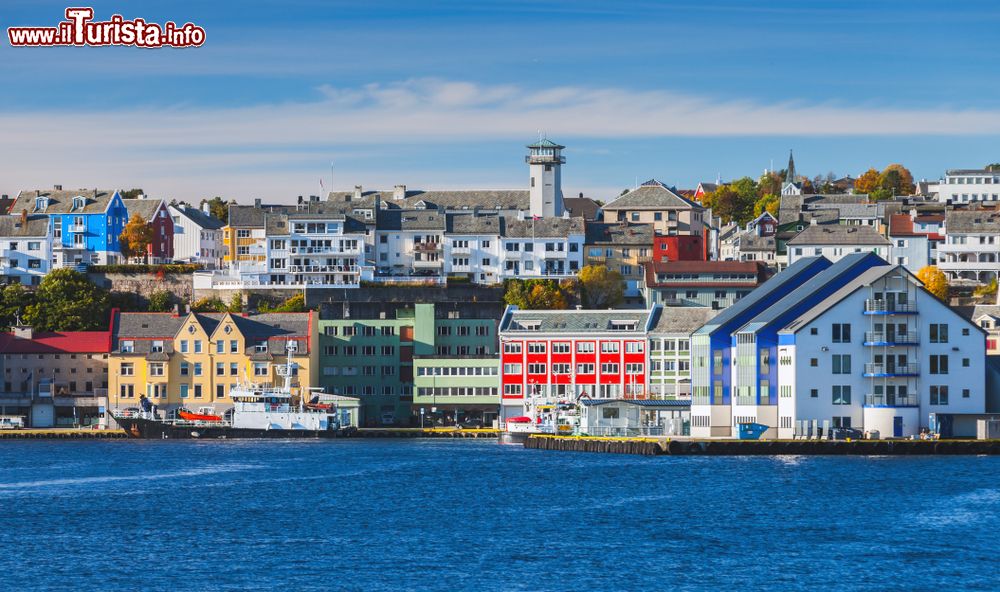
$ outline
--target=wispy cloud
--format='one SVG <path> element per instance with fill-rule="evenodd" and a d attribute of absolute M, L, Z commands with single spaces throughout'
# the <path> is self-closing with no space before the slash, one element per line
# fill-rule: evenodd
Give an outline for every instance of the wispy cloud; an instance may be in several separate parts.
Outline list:
<path fill-rule="evenodd" d="M 188 106 L 155 110 L 149 108 L 106 111 L 30 111 L 0 114 L 0 133 L 6 140 L 0 147 L 0 162 L 8 182 L 28 186 L 75 174 L 102 184 L 116 183 L 123 176 L 140 183 L 151 178 L 178 197 L 194 197 L 234 187 L 233 178 L 253 180 L 245 183 L 269 191 L 288 187 L 296 175 L 295 158 L 363 145 L 366 151 L 377 151 L 379 145 L 532 138 L 538 129 L 564 141 L 576 138 L 618 139 L 672 137 L 976 135 L 1000 133 L 1000 111 L 961 109 L 900 109 L 888 105 L 796 102 L 766 103 L 652 90 L 566 86 L 531 88 L 508 84 L 491 85 L 438 79 L 418 79 L 389 84 L 374 84 L 351 88 L 322 85 L 312 101 L 287 102 L 226 109 Z M 311 178 L 298 185 L 314 186 Z M 440 186 L 455 182 L 441 178 Z"/>

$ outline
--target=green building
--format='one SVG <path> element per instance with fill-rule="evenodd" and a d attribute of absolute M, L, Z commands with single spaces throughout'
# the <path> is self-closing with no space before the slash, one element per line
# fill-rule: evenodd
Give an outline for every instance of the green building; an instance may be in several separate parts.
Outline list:
<path fill-rule="evenodd" d="M 442 371 L 432 370 L 424 377 L 441 380 L 447 376 L 448 384 L 440 383 L 439 388 L 473 388 L 472 395 L 448 395 L 450 399 L 456 397 L 468 397 L 469 409 L 459 408 L 459 419 L 483 419 L 482 410 L 470 415 L 489 396 L 488 391 L 476 390 L 491 386 L 495 402 L 497 383 L 496 369 L 498 307 L 496 303 L 458 302 L 417 303 L 407 302 L 353 302 L 325 305 L 321 310 L 319 325 L 319 383 L 328 393 L 359 397 L 361 401 L 361 425 L 370 427 L 387 425 L 416 426 L 420 424 L 419 410 L 416 406 L 414 386 L 416 367 L 441 367 Z M 440 419 L 444 421 L 444 410 L 451 411 L 450 422 L 455 418 L 455 406 L 438 405 L 432 392 L 430 400 Z M 478 363 L 492 364 L 492 374 L 475 374 Z M 451 374 L 451 367 L 472 367 L 473 374 Z M 425 416 L 432 412 L 422 397 L 418 403 L 425 405 Z M 431 379 L 423 388 L 436 388 Z"/>
<path fill-rule="evenodd" d="M 429 422 L 433 425 L 450 425 L 463 420 L 480 420 L 484 427 L 490 427 L 497 418 L 500 401 L 499 394 L 499 361 L 496 354 L 487 356 L 466 355 L 430 356 L 418 356 L 414 358 L 414 391 L 413 406 L 424 422 Z"/>

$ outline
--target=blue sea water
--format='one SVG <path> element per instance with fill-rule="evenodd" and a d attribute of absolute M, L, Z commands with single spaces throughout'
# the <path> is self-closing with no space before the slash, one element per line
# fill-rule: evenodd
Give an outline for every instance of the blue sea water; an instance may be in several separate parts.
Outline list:
<path fill-rule="evenodd" d="M 407 440 L 391 441 L 354 440 L 317 442 L 15 441 L 0 444 L 0 589 L 13 590 L 586 590 L 1000 590 L 997 555 L 1000 530 L 1000 458 L 974 457 L 643 457 L 529 450 L 480 441 Z"/>

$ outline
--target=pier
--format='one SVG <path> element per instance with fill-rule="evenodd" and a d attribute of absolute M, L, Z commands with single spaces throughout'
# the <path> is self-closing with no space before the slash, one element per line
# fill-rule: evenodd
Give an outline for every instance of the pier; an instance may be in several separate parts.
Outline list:
<path fill-rule="evenodd" d="M 676 456 L 811 455 L 1000 455 L 1000 440 L 864 440 L 842 441 L 816 440 L 721 440 L 653 438 L 625 438 L 541 435 L 531 435 L 525 443 L 527 449 L 634 454 L 653 456 L 667 455 Z"/>
<path fill-rule="evenodd" d="M 449 428 L 359 428 L 355 437 L 372 438 L 452 438 L 495 439 L 499 438 L 499 429 L 471 429 Z"/>
<path fill-rule="evenodd" d="M 128 437 L 126 433 L 119 429 L 100 430 L 88 429 L 56 428 L 40 429 L 25 428 L 27 429 L 0 430 L 0 440 L 21 439 L 124 439 Z"/>

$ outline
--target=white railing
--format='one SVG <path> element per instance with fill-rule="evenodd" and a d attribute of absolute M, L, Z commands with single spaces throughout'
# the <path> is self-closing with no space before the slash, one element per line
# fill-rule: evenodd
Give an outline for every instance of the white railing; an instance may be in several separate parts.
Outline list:
<path fill-rule="evenodd" d="M 330 265 L 293 265 L 288 268 L 291 273 L 359 273 L 361 269 L 356 266 Z M 272 270 L 273 274 L 279 272 L 279 270 Z"/>
<path fill-rule="evenodd" d="M 908 374 L 919 374 L 919 365 L 914 363 L 891 366 L 883 364 L 866 363 L 864 366 L 864 374 L 895 374 L 899 375 Z"/>
<path fill-rule="evenodd" d="M 865 302 L 865 312 L 886 312 L 913 313 L 917 312 L 916 303 L 900 303 L 877 299 L 867 299 Z"/>
<path fill-rule="evenodd" d="M 405 283 L 431 285 L 446 285 L 447 281 L 446 277 L 434 276 L 376 276 L 366 280 L 376 284 L 382 284 Z"/>
<path fill-rule="evenodd" d="M 909 407 L 914 407 L 919 406 L 919 400 L 916 394 L 900 395 L 870 394 L 866 394 L 864 405 L 869 406 Z"/>
<path fill-rule="evenodd" d="M 359 245 L 353 248 L 343 247 L 345 248 L 331 247 L 291 247 L 288 249 L 290 253 L 295 255 L 312 254 L 337 254 L 352 255 L 360 253 L 362 247 Z"/>
<path fill-rule="evenodd" d="M 914 331 L 906 334 L 890 334 L 882 332 L 865 332 L 864 337 L 864 342 L 869 343 L 884 343 L 907 344 L 919 344 L 919 336 L 918 332 Z"/>
<path fill-rule="evenodd" d="M 69 232 L 79 233 L 80 232 L 86 232 L 87 228 L 86 224 L 72 224 L 68 226 Z"/>

